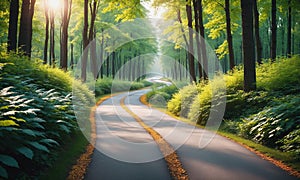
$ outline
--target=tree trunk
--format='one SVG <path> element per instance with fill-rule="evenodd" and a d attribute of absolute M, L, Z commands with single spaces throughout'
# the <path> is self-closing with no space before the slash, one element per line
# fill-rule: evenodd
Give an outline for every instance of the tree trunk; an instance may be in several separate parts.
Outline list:
<path fill-rule="evenodd" d="M 262 47 L 260 38 L 259 29 L 259 14 L 257 4 L 257 0 L 254 0 L 254 18 L 255 34 L 256 50 L 256 60 L 260 65 L 262 62 L 261 60 L 262 56 L 261 58 L 262 51 Z"/>
<path fill-rule="evenodd" d="M 70 44 L 71 48 L 71 53 L 70 66 L 73 71 L 74 65 L 74 47 L 73 43 Z"/>
<path fill-rule="evenodd" d="M 30 15 L 28 20 L 29 22 L 29 34 L 28 43 L 27 41 L 28 47 L 27 52 L 29 57 L 31 57 L 32 41 L 32 23 L 34 12 L 34 8 L 36 0 L 31 0 L 29 12 L 29 16 Z M 28 37 L 28 34 L 27 35 Z"/>
<path fill-rule="evenodd" d="M 102 80 L 103 76 L 103 65 L 104 65 L 103 61 L 104 47 L 104 36 L 103 32 L 104 30 L 102 27 L 101 32 L 101 38 L 100 53 L 100 77 Z"/>
<path fill-rule="evenodd" d="M 46 0 L 44 1 L 45 17 L 46 21 L 45 24 L 46 22 L 45 26 L 46 24 L 45 31 L 45 35 L 44 50 L 44 59 L 43 63 L 46 64 L 47 64 L 48 58 L 48 51 L 49 35 L 49 15 L 48 0 Z"/>
<path fill-rule="evenodd" d="M 54 38 L 55 32 L 54 17 L 54 10 L 50 10 L 50 60 L 49 58 L 50 65 L 53 65 L 51 66 L 55 67 L 55 36 Z"/>
<path fill-rule="evenodd" d="M 287 57 L 291 57 L 292 53 L 291 52 L 291 28 L 292 30 L 291 26 L 292 28 L 291 24 L 292 22 L 291 18 L 292 19 L 291 15 L 292 11 L 291 6 L 291 0 L 288 0 L 288 6 L 289 4 L 288 11 L 288 20 L 287 24 L 288 22 L 287 33 Z"/>
<path fill-rule="evenodd" d="M 23 0 L 22 2 L 21 15 L 20 22 L 19 37 L 18 46 L 21 51 L 27 56 L 29 56 L 29 52 L 27 51 L 28 47 L 29 35 L 28 37 L 29 31 L 29 14 L 30 0 Z"/>
<path fill-rule="evenodd" d="M 16 52 L 17 44 L 17 32 L 18 24 L 19 6 L 19 0 L 11 0 L 10 4 L 9 21 L 8 38 L 8 45 L 7 50 L 8 52 L 12 51 Z"/>
<path fill-rule="evenodd" d="M 203 75 L 204 79 L 208 79 L 208 64 L 206 48 L 205 39 L 205 33 L 203 19 L 203 13 L 202 0 L 198 0 L 197 3 L 198 3 L 199 17 L 199 24 L 200 38 L 201 49 L 202 57 L 202 63 Z"/>
<path fill-rule="evenodd" d="M 89 0 L 84 0 L 84 24 L 82 36 L 83 36 L 83 51 L 85 51 L 86 47 L 87 47 L 89 42 L 88 41 L 88 4 Z M 81 67 L 81 81 L 84 82 L 86 81 L 86 72 L 87 64 L 88 52 L 83 52 L 82 62 Z"/>
<path fill-rule="evenodd" d="M 188 50 L 189 68 L 190 75 L 191 77 L 190 82 L 196 82 L 195 70 L 194 57 L 192 53 L 194 52 L 193 39 L 193 37 L 192 14 L 191 2 L 188 0 L 187 0 L 186 9 L 187 17 L 188 21 L 189 33 L 189 41 Z"/>
<path fill-rule="evenodd" d="M 61 34 L 61 66 L 60 64 L 62 70 L 67 71 L 68 61 L 68 29 L 70 18 L 71 12 L 72 0 L 64 0 L 63 5 L 62 19 Z"/>
<path fill-rule="evenodd" d="M 271 57 L 272 61 L 275 61 L 276 57 L 277 40 L 276 37 L 277 39 L 277 31 L 276 14 L 276 0 L 272 0 L 272 6 L 271 10 L 272 8 L 271 19 L 272 19 L 271 26 Z"/>
<path fill-rule="evenodd" d="M 195 25 L 196 35 L 197 51 L 198 60 L 197 61 L 198 66 L 199 78 L 200 80 L 203 76 L 203 72 L 201 58 L 202 60 L 201 55 L 202 57 L 201 52 L 201 47 L 199 31 L 199 11 L 198 2 L 196 2 L 200 0 L 193 0 L 194 12 L 194 17 Z"/>
<path fill-rule="evenodd" d="M 253 0 L 241 0 L 242 18 L 242 30 L 243 50 L 244 71 L 244 91 L 247 92 L 251 91 L 256 89 L 256 79 L 255 60 L 255 47 L 253 33 L 253 18 L 249 18 L 249 17 L 253 17 Z"/>
<path fill-rule="evenodd" d="M 227 40 L 229 52 L 229 58 L 230 66 L 230 70 L 233 70 L 234 66 L 235 66 L 234 61 L 234 55 L 233 46 L 231 30 L 231 24 L 230 9 L 229 0 L 225 0 L 225 5 L 226 21 L 226 26 Z"/>

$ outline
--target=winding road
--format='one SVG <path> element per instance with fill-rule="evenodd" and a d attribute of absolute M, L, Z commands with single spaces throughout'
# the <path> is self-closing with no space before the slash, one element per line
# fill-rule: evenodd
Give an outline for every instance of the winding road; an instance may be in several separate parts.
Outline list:
<path fill-rule="evenodd" d="M 142 104 L 139 99 L 141 95 L 145 94 L 149 90 L 140 90 L 136 91 L 119 94 L 104 101 L 96 110 L 96 128 L 97 134 L 95 150 L 85 178 L 86 180 L 103 179 L 113 180 L 126 179 L 172 179 L 166 162 L 157 144 L 152 137 L 136 120 L 136 116 L 164 138 L 176 152 L 183 167 L 187 172 L 189 179 L 226 179 L 237 180 L 241 179 L 245 180 L 268 179 L 272 180 L 276 179 L 281 180 L 298 179 L 291 176 L 285 171 L 267 161 L 262 159 L 257 155 L 236 143 L 206 130 L 200 129 L 177 120 L 167 115 L 162 112 Z M 198 144 L 201 138 L 206 138 L 211 143 L 205 144 Z M 124 109 L 124 105 L 132 112 L 130 113 Z"/>

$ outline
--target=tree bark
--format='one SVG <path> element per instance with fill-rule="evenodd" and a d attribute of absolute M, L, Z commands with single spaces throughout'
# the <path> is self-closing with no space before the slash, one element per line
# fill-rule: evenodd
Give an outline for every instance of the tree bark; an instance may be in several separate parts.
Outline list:
<path fill-rule="evenodd" d="M 50 56 L 49 60 L 50 66 L 51 64 L 54 68 L 55 66 L 55 36 L 54 38 L 55 32 L 54 16 L 54 10 L 50 10 Z"/>
<path fill-rule="evenodd" d="M 253 33 L 253 18 L 249 18 L 249 17 L 253 17 L 253 0 L 241 0 L 242 18 L 242 30 L 243 50 L 244 71 L 244 91 L 247 92 L 251 91 L 256 89 L 256 79 L 255 60 L 255 47 Z"/>
<path fill-rule="evenodd" d="M 277 37 L 277 31 L 276 14 L 276 0 L 272 0 L 272 6 L 271 10 L 272 8 L 271 17 L 271 60 L 274 61 L 275 61 L 276 57 L 277 39 L 276 39 Z"/>
<path fill-rule="evenodd" d="M 225 6 L 226 22 L 226 28 L 227 40 L 229 52 L 229 58 L 230 66 L 230 70 L 233 70 L 234 66 L 235 66 L 234 61 L 234 55 L 233 46 L 231 30 L 231 22 L 230 11 L 230 7 L 229 0 L 225 0 Z"/>
<path fill-rule="evenodd" d="M 287 57 L 291 57 L 292 53 L 291 52 L 291 44 L 292 46 L 291 38 L 292 40 L 291 35 L 291 31 L 292 27 L 291 29 L 292 20 L 291 13 L 292 13 L 291 4 L 291 0 L 288 0 L 288 20 L 287 24 L 288 22 L 287 33 Z"/>
<path fill-rule="evenodd" d="M 72 0 L 64 0 L 63 3 L 62 19 L 61 32 L 61 44 L 60 42 L 61 48 L 61 55 L 60 59 L 61 63 L 61 69 L 64 69 L 62 70 L 67 71 L 68 63 L 68 29 L 71 13 Z"/>
<path fill-rule="evenodd" d="M 202 79 L 203 75 L 202 62 L 201 62 L 202 60 L 201 55 L 202 57 L 201 51 L 201 47 L 199 31 L 199 11 L 198 2 L 196 2 L 200 0 L 193 0 L 194 12 L 194 17 L 195 25 L 196 35 L 197 51 L 198 60 L 197 60 L 199 76 L 199 79 Z"/>
<path fill-rule="evenodd" d="M 43 59 L 44 57 L 43 61 L 44 59 L 43 63 L 46 64 L 47 64 L 48 58 L 48 51 L 49 35 L 49 13 L 48 0 L 46 0 L 44 1 L 45 17 L 46 21 L 45 24 L 46 22 L 45 26 L 46 24 L 45 30 L 45 34 L 44 49 L 44 56 Z"/>
<path fill-rule="evenodd" d="M 11 0 L 10 4 L 9 19 L 8 39 L 8 45 L 7 50 L 8 52 L 12 51 L 16 52 L 17 44 L 17 32 L 18 24 L 19 6 L 19 0 Z"/>
<path fill-rule="evenodd" d="M 83 22 L 84 20 L 83 34 L 82 32 L 83 40 L 83 54 L 81 68 L 81 81 L 84 82 L 86 81 L 86 72 L 87 64 L 88 52 L 84 52 L 86 48 L 87 47 L 89 42 L 88 41 L 88 4 L 89 0 L 84 0 L 84 17 Z"/>
<path fill-rule="evenodd" d="M 259 14 L 257 4 L 257 0 L 254 0 L 254 18 L 255 34 L 256 50 L 256 60 L 260 65 L 262 62 L 261 60 L 262 56 L 261 58 L 262 51 L 262 47 L 260 38 L 259 29 Z"/>
<path fill-rule="evenodd" d="M 203 13 L 202 0 L 198 0 L 197 3 L 198 3 L 199 17 L 199 23 L 200 39 L 201 49 L 202 57 L 202 61 L 203 77 L 204 79 L 208 79 L 208 64 L 206 48 L 205 39 L 205 33 L 203 19 Z"/>
<path fill-rule="evenodd" d="M 29 35 L 28 37 L 29 31 L 29 12 L 30 0 L 23 0 L 22 3 L 21 13 L 20 24 L 19 35 L 18 46 L 21 51 L 27 56 L 29 56 L 28 47 Z"/>
<path fill-rule="evenodd" d="M 192 17 L 192 13 L 191 2 L 188 0 L 187 0 L 186 9 L 187 17 L 188 21 L 189 33 L 189 40 L 188 51 L 189 66 L 189 70 L 191 78 L 190 77 L 190 82 L 196 82 L 195 67 L 194 61 L 194 57 L 192 53 L 194 52 L 193 39 L 193 34 Z"/>
<path fill-rule="evenodd" d="M 72 42 L 70 46 L 71 46 L 71 51 L 70 54 L 71 52 L 70 66 L 73 71 L 74 65 L 74 46 Z"/>

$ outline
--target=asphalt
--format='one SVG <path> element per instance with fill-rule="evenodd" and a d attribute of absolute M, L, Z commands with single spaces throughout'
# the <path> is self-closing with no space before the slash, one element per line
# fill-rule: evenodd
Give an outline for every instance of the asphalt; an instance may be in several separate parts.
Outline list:
<path fill-rule="evenodd" d="M 160 151 L 150 135 L 137 124 L 133 118 L 124 110 L 120 106 L 120 99 L 126 96 L 125 104 L 131 111 L 137 115 L 149 126 L 159 133 L 176 151 L 184 168 L 186 169 L 190 179 L 226 179 L 237 180 L 241 179 L 246 180 L 266 179 L 275 180 L 287 180 L 298 179 L 291 176 L 285 171 L 265 160 L 238 144 L 223 137 L 206 130 L 200 129 L 185 123 L 179 121 L 169 116 L 162 112 L 144 105 L 139 101 L 139 97 L 147 91 L 145 90 L 134 91 L 136 92 L 125 93 L 107 100 L 98 107 L 96 115 L 97 138 L 96 145 L 97 149 L 93 155 L 92 160 L 87 172 L 85 179 L 171 179 L 165 161 L 162 159 Z"/>

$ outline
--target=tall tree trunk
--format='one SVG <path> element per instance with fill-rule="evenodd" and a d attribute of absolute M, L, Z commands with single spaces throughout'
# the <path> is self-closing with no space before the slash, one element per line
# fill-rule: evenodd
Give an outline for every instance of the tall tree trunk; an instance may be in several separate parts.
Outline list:
<path fill-rule="evenodd" d="M 54 68 L 55 66 L 55 36 L 54 38 L 55 32 L 54 16 L 54 10 L 50 10 L 50 56 L 49 60 L 50 66 L 51 64 Z"/>
<path fill-rule="evenodd" d="M 202 60 L 201 55 L 202 57 L 201 52 L 201 47 L 199 31 L 199 11 L 198 2 L 196 2 L 200 0 L 193 0 L 194 12 L 194 17 L 195 25 L 196 35 L 197 51 L 198 60 L 197 62 L 198 66 L 199 78 L 200 80 L 203 76 L 203 72 L 201 58 Z"/>
<path fill-rule="evenodd" d="M 253 0 L 241 0 L 242 18 L 242 30 L 243 50 L 244 70 L 244 91 L 247 92 L 251 91 L 256 89 L 256 79 L 255 60 L 255 47 L 253 33 L 253 18 L 249 18 L 249 17 L 253 17 Z"/>
<path fill-rule="evenodd" d="M 230 66 L 230 70 L 233 70 L 234 66 L 235 66 L 234 61 L 234 55 L 233 46 L 231 30 L 231 22 L 230 11 L 230 7 L 229 0 L 225 0 L 225 6 L 226 22 L 226 26 L 227 40 L 229 52 L 229 58 Z"/>
<path fill-rule="evenodd" d="M 291 0 L 288 0 L 288 6 L 289 4 L 288 11 L 288 22 L 286 23 L 288 23 L 287 27 L 288 25 L 287 30 L 287 56 L 290 57 L 291 57 L 292 53 L 291 52 L 291 44 L 292 46 L 291 39 L 292 39 L 291 36 L 291 31 L 292 27 L 291 29 L 292 25 L 291 27 L 292 20 L 291 13 L 292 13 L 291 4 Z"/>
<path fill-rule="evenodd" d="M 44 57 L 43 61 L 44 59 L 43 63 L 46 64 L 47 64 L 48 58 L 48 51 L 49 35 L 49 13 L 48 0 L 44 0 L 45 17 L 46 20 L 45 24 L 46 22 L 45 26 L 46 24 L 45 31 L 45 35 L 44 50 L 44 56 L 43 59 Z"/>
<path fill-rule="evenodd" d="M 200 38 L 201 49 L 202 57 L 202 63 L 203 75 L 204 79 L 208 79 L 208 64 L 206 48 L 205 39 L 205 33 L 203 19 L 203 13 L 202 0 L 197 0 L 198 7 L 199 13 L 198 12 L 199 18 L 199 24 Z"/>
<path fill-rule="evenodd" d="M 84 0 L 84 17 L 83 21 L 84 24 L 82 36 L 83 36 L 83 51 L 87 51 L 86 47 L 87 47 L 89 42 L 88 41 L 88 4 L 89 0 Z M 86 81 L 86 76 L 87 64 L 88 52 L 84 52 L 83 54 L 81 68 L 81 81 L 84 82 Z"/>
<path fill-rule="evenodd" d="M 276 14 L 276 0 L 272 0 L 272 5 L 271 20 L 272 18 L 271 23 L 271 57 L 272 61 L 275 61 L 276 57 L 277 40 L 276 37 L 277 39 L 277 31 Z"/>
<path fill-rule="evenodd" d="M 194 57 L 192 53 L 194 52 L 193 39 L 193 33 L 192 18 L 192 14 L 191 1 L 187 0 L 186 9 L 187 17 L 188 21 L 189 33 L 189 41 L 188 50 L 189 68 L 190 75 L 191 77 L 190 82 L 196 82 L 195 67 L 194 61 Z"/>
<path fill-rule="evenodd" d="M 23 0 L 22 3 L 21 13 L 20 24 L 19 35 L 18 46 L 21 51 L 25 53 L 25 55 L 29 56 L 29 52 L 27 51 L 28 47 L 29 35 L 28 37 L 29 31 L 29 14 L 30 0 Z"/>
<path fill-rule="evenodd" d="M 262 51 L 262 47 L 260 38 L 259 29 L 259 14 L 257 4 L 257 0 L 254 0 L 254 20 L 255 34 L 256 50 L 256 60 L 260 65 L 262 62 L 261 60 L 262 56 L 261 58 Z"/>
<path fill-rule="evenodd" d="M 67 70 L 68 62 L 68 29 L 71 13 L 72 0 L 64 0 L 63 3 L 62 19 L 61 32 L 61 44 L 60 42 L 61 48 L 61 55 L 60 59 L 61 63 L 61 70 L 62 68 L 65 72 Z"/>
<path fill-rule="evenodd" d="M 70 44 L 71 50 L 71 52 L 69 53 L 71 53 L 70 66 L 73 71 L 74 65 L 74 47 L 73 43 Z"/>
<path fill-rule="evenodd" d="M 28 43 L 27 41 L 28 47 L 27 52 L 29 57 L 31 57 L 32 41 L 32 22 L 34 13 L 34 9 L 36 0 L 31 0 L 29 12 L 29 16 L 30 15 L 28 20 L 29 22 L 29 36 Z"/>
<path fill-rule="evenodd" d="M 11 0 L 10 4 L 9 21 L 8 38 L 8 45 L 7 50 L 8 52 L 12 51 L 16 52 L 17 42 L 17 32 L 18 24 L 19 6 L 19 0 Z"/>
<path fill-rule="evenodd" d="M 103 32 L 104 30 L 105 29 L 101 28 L 101 38 L 100 53 L 100 77 L 102 80 L 103 76 L 103 68 L 104 64 L 103 61 L 104 47 L 104 36 Z"/>

